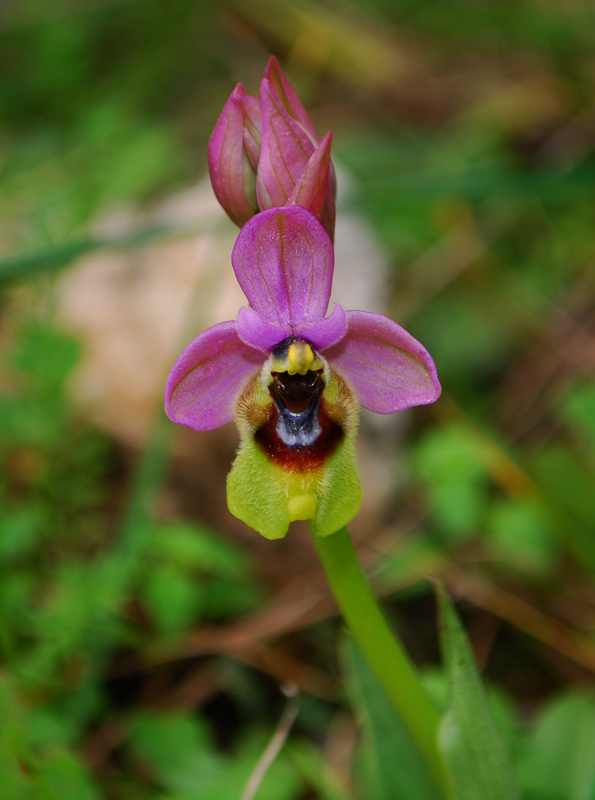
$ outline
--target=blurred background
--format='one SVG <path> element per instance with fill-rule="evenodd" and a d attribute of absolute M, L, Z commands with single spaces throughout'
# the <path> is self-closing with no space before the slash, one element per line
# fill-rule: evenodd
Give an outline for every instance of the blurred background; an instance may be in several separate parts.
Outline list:
<path fill-rule="evenodd" d="M 386 419 L 363 418 L 360 460 L 366 500 L 352 527 L 364 563 L 391 619 L 439 703 L 445 699 L 431 577 L 441 579 L 455 598 L 491 694 L 497 722 L 512 752 L 523 791 L 528 800 L 588 800 L 595 785 L 595 544 L 594 540 L 595 344 L 595 8 L 590 2 L 547 0 L 235 0 L 3 0 L 0 17 L 0 796 L 52 800 L 227 800 L 238 796 L 285 706 L 284 687 L 298 686 L 301 706 L 288 742 L 257 795 L 260 800 L 390 800 L 378 775 L 368 704 L 379 696 L 370 675 L 341 656 L 343 633 L 305 527 L 297 523 L 284 541 L 267 542 L 230 516 L 225 505 L 225 478 L 238 440 L 232 425 L 203 435 L 176 428 L 162 414 L 162 390 L 168 371 L 181 348 L 206 325 L 234 317 L 240 302 L 228 259 L 237 231 L 216 204 L 206 178 L 206 143 L 222 107 L 237 81 L 255 95 L 269 55 L 275 53 L 322 134 L 332 129 L 339 180 L 336 292 L 346 306 L 382 310 L 410 330 L 434 355 L 445 393 L 437 404 Z"/>

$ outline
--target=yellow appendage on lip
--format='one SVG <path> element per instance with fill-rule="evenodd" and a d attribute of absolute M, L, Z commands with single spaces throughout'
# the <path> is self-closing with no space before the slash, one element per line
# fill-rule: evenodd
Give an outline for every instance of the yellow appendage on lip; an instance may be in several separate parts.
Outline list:
<path fill-rule="evenodd" d="M 290 375 L 300 374 L 305 376 L 309 370 L 315 371 L 322 369 L 323 365 L 320 359 L 315 353 L 311 345 L 304 340 L 298 339 L 290 344 L 285 355 L 281 357 L 274 357 L 271 366 L 271 372 L 286 372 Z"/>
<path fill-rule="evenodd" d="M 287 357 L 288 367 L 287 371 L 290 375 L 298 373 L 304 375 L 309 371 L 314 360 L 314 354 L 310 345 L 304 341 L 299 340 L 289 345 Z"/>

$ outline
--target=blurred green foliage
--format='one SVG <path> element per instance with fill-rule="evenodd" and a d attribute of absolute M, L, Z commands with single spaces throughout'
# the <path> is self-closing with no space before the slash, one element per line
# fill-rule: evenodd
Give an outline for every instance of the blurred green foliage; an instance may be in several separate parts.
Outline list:
<path fill-rule="evenodd" d="M 143 500 L 163 478 L 152 469 L 165 450 L 161 440 L 150 449 L 150 468 L 140 468 L 123 528 L 116 530 L 107 500 L 120 466 L 112 444 L 106 435 L 76 417 L 65 393 L 66 380 L 79 358 L 78 343 L 39 318 L 19 329 L 13 349 L 4 352 L 4 388 L 0 396 L 1 419 L 0 448 L 3 478 L 0 511 L 0 646 L 4 667 L 13 677 L 3 684 L 1 754 L 7 765 L 0 778 L 4 797 L 70 797 L 84 800 L 101 796 L 72 748 L 88 726 L 110 711 L 102 673 L 108 654 L 122 648 L 141 648 L 154 639 L 163 642 L 183 634 L 200 620 L 213 622 L 251 610 L 259 600 L 259 591 L 250 576 L 250 566 L 242 553 L 208 529 L 185 522 L 160 523 L 153 518 Z M 163 732 L 179 762 L 164 769 L 179 783 L 192 758 L 183 756 L 192 720 L 179 718 L 179 727 L 168 728 L 168 719 L 155 718 L 153 734 Z M 143 742 L 149 721 L 138 720 L 133 741 Z M 231 781 L 241 786 L 250 762 L 249 758 Z M 201 757 L 214 767 L 217 758 L 212 748 Z M 229 765 L 220 764 L 215 782 L 229 771 Z M 20 685 L 22 706 L 18 708 L 13 692 Z M 192 796 L 207 797 L 198 785 Z M 132 602 L 139 602 L 142 609 L 133 610 Z M 191 747 L 202 753 L 199 741 Z M 271 798 L 289 796 L 272 792 Z M 191 769 L 202 771 L 199 763 Z"/>
<path fill-rule="evenodd" d="M 591 800 L 595 795 L 593 674 L 595 397 L 592 381 L 595 301 L 593 54 L 595 43 L 594 9 L 590 3 L 378 0 L 208 3 L 195 0 L 22 0 L 0 8 L 0 283 L 38 276 L 23 288 L 3 289 L 0 359 L 0 792 L 2 798 L 183 800 L 238 797 L 279 713 L 274 669 L 266 679 L 228 655 L 215 662 L 207 653 L 175 661 L 197 631 L 219 630 L 262 610 L 269 587 L 258 585 L 248 549 L 195 514 L 185 520 L 158 503 L 167 482 L 171 429 L 161 421 L 140 456 L 82 418 L 70 398 L 69 381 L 82 347 L 54 322 L 52 272 L 101 247 L 143 245 L 165 233 L 154 228 L 111 241 L 96 232 L 95 221 L 115 208 L 141 206 L 204 175 L 209 132 L 232 86 L 241 79 L 253 93 L 269 52 L 278 54 L 321 129 L 333 128 L 335 153 L 354 183 L 348 202 L 367 217 L 392 266 L 390 310 L 434 355 L 446 394 L 437 407 L 417 412 L 404 446 L 406 478 L 400 499 L 383 523 L 414 527 L 406 547 L 399 541 L 375 566 L 387 593 L 408 585 L 386 603 L 410 635 L 411 647 L 428 661 L 419 607 L 427 618 L 430 590 L 419 577 L 428 564 L 483 611 L 462 606 L 489 679 L 498 684 L 491 711 L 511 751 L 525 800 Z M 352 694 L 305 698 L 296 730 L 256 796 L 260 800 L 391 798 L 403 773 L 393 756 L 399 728 L 362 664 L 351 661 Z M 285 632 L 283 645 L 299 664 L 334 676 L 328 625 L 312 632 Z M 205 692 L 177 706 L 176 687 L 205 667 Z M 350 705 L 363 714 L 365 739 L 354 755 L 345 716 Z M 446 695 L 445 675 L 432 670 L 427 679 Z M 483 581 L 473 594 L 460 573 Z"/>

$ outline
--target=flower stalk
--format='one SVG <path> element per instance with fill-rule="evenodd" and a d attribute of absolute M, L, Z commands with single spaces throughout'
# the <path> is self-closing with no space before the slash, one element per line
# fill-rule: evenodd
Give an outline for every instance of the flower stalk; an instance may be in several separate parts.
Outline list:
<path fill-rule="evenodd" d="M 378 604 L 360 563 L 346 527 L 330 536 L 322 538 L 313 535 L 314 543 L 336 601 L 353 636 L 420 750 L 436 783 L 441 788 L 445 799 L 451 796 L 449 786 L 444 775 L 442 762 L 438 749 L 438 729 L 441 716 L 428 696 L 407 654 L 389 626 Z"/>

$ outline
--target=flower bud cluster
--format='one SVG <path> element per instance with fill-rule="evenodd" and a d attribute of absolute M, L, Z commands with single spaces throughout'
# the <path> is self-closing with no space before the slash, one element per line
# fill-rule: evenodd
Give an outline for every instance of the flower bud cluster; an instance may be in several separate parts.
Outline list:
<path fill-rule="evenodd" d="M 258 212 L 278 207 L 299 205 L 312 213 L 322 224 L 332 240 L 334 235 L 336 180 L 331 161 L 331 132 L 320 139 L 302 103 L 282 71 L 276 58 L 271 56 L 261 83 L 260 99 L 247 95 L 241 83 L 235 88 L 224 107 L 209 142 L 208 159 L 211 182 L 217 198 L 231 219 L 240 227 Z"/>

